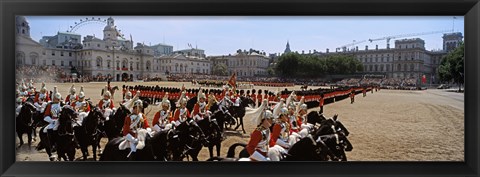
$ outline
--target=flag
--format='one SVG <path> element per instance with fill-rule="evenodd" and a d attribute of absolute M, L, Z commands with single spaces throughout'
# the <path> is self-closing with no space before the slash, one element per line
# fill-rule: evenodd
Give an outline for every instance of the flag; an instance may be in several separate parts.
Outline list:
<path fill-rule="evenodd" d="M 424 83 L 425 85 L 426 81 L 426 76 L 424 74 L 422 77 L 422 83 Z"/>
<path fill-rule="evenodd" d="M 234 72 L 228 82 L 229 85 L 235 88 L 236 86 L 236 73 Z"/>

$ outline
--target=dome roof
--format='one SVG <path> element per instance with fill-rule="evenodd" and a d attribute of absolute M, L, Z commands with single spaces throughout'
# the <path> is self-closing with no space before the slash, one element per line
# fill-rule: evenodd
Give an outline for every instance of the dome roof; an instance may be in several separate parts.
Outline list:
<path fill-rule="evenodd" d="M 28 24 L 28 23 L 25 17 L 23 16 L 17 16 L 16 19 L 16 23 L 20 25 L 21 24 L 23 23 Z"/>

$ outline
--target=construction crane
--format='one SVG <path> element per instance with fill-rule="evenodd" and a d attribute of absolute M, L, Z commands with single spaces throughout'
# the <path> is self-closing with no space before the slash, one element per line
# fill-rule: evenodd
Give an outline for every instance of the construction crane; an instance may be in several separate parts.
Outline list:
<path fill-rule="evenodd" d="M 356 42 L 357 41 L 353 40 L 353 43 L 347 44 L 340 47 L 338 47 L 336 48 L 336 52 L 338 52 L 338 50 L 342 49 L 344 53 L 345 52 L 346 52 L 347 47 L 354 46 L 358 44 L 366 42 L 368 40 L 364 40 Z"/>
<path fill-rule="evenodd" d="M 367 40 L 371 42 L 381 40 L 386 40 L 387 44 L 387 49 L 391 48 L 389 43 L 391 39 L 406 37 L 418 36 L 422 35 L 426 35 L 440 33 L 453 32 L 453 29 L 449 30 L 435 31 L 425 32 L 417 33 L 405 34 L 389 36 L 384 37 L 375 39 L 369 39 Z"/>

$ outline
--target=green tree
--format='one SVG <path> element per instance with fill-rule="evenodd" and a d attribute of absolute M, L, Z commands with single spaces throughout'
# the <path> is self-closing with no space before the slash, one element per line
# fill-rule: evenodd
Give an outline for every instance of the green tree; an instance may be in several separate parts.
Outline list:
<path fill-rule="evenodd" d="M 461 91 L 461 87 L 464 82 L 464 43 L 461 43 L 460 46 L 449 52 L 446 56 L 442 58 L 441 64 L 438 69 L 438 73 L 441 81 L 445 82 L 449 82 L 453 80 L 453 82 L 458 84 L 459 86 L 459 91 Z"/>
<path fill-rule="evenodd" d="M 212 70 L 212 74 L 222 76 L 226 76 L 228 74 L 228 70 L 226 65 L 224 63 L 220 63 L 216 65 L 215 65 Z"/>

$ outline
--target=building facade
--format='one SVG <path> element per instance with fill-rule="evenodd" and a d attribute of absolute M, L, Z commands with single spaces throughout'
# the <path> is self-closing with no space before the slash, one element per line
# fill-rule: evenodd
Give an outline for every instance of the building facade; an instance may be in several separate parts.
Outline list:
<path fill-rule="evenodd" d="M 180 53 L 172 53 L 174 54 L 164 56 L 156 57 L 160 64 L 160 72 L 168 75 L 169 74 L 211 74 L 212 66 L 211 62 L 204 57 L 197 56 L 187 55 Z"/>
<path fill-rule="evenodd" d="M 267 68 L 268 70 L 269 62 L 270 58 L 264 54 L 266 53 L 257 51 L 251 49 L 250 51 L 243 51 L 239 50 L 234 55 L 230 54 L 227 56 L 211 56 L 209 57 L 215 67 L 216 64 L 223 63 L 227 66 L 229 75 L 236 73 L 237 77 L 247 77 L 264 76 L 268 76 Z"/>
<path fill-rule="evenodd" d="M 348 50 L 341 53 L 351 55 L 362 63 L 364 67 L 364 72 L 370 74 L 379 74 L 384 75 L 388 78 L 401 78 L 416 79 L 419 83 L 421 77 L 425 75 L 428 84 L 438 84 L 438 68 L 443 57 L 450 51 L 459 46 L 463 38 L 462 33 L 450 33 L 443 36 L 444 49 L 439 51 L 429 51 L 425 49 L 425 41 L 419 38 L 396 40 L 394 48 L 379 49 L 378 46 L 374 49 L 368 49 L 368 46 L 365 46 L 365 50 L 358 50 L 358 46 L 353 50 Z M 315 53 L 316 55 L 323 56 L 335 54 L 339 52 L 330 53 Z"/>
<path fill-rule="evenodd" d="M 160 74 L 160 61 L 154 58 L 154 49 L 138 42 L 134 48 L 133 41 L 124 39 L 116 28 L 113 17 L 107 18 L 107 24 L 103 31 L 103 39 L 88 35 L 80 41 L 81 37 L 79 34 L 59 32 L 54 36 L 45 36 L 38 42 L 34 41 L 30 36 L 30 28 L 26 19 L 22 16 L 17 16 L 16 23 L 17 30 L 16 43 L 16 62 L 17 66 L 29 65 L 40 66 L 56 66 L 62 69 L 67 73 L 72 74 L 73 69 L 78 74 L 84 76 L 105 76 L 110 78 L 114 81 L 121 81 L 126 78 L 135 79 L 143 79 L 147 77 L 154 77 Z"/>

